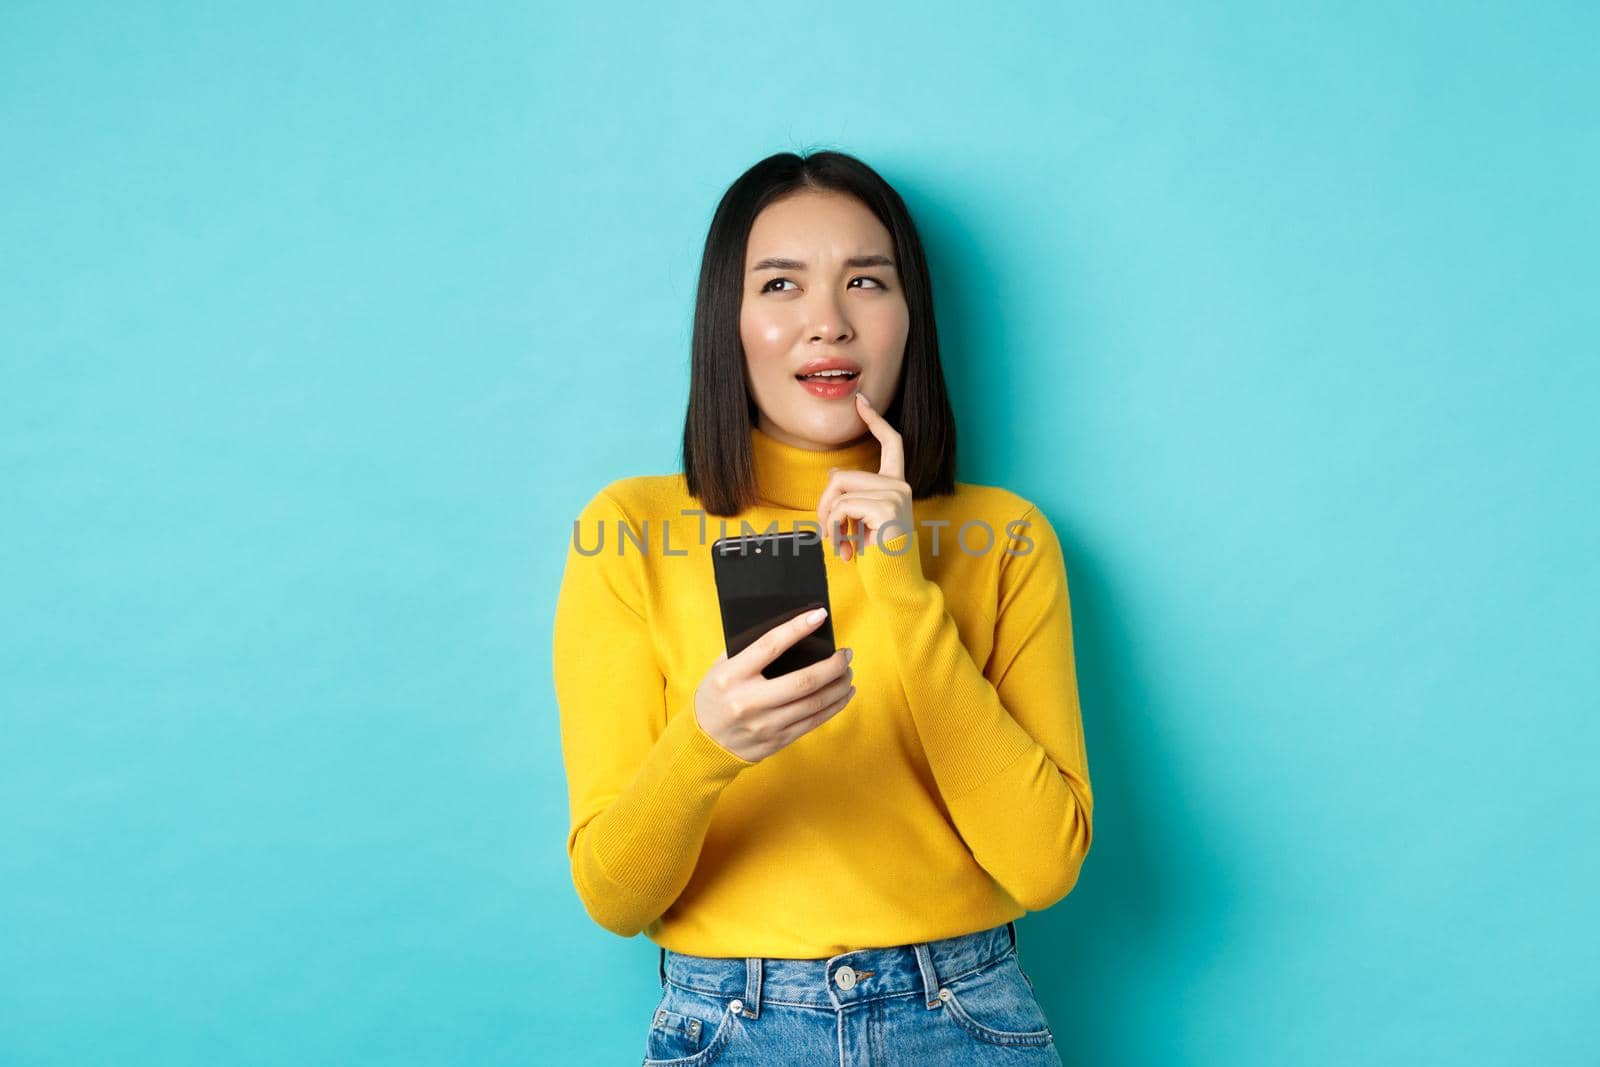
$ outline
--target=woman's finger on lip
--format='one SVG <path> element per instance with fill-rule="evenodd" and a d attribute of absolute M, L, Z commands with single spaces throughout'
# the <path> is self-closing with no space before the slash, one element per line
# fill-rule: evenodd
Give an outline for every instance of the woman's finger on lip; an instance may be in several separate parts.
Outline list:
<path fill-rule="evenodd" d="M 872 434 L 877 437 L 881 445 L 879 473 L 898 480 L 904 477 L 903 446 L 898 432 L 872 406 L 863 393 L 857 393 L 863 403 L 857 407 Z"/>

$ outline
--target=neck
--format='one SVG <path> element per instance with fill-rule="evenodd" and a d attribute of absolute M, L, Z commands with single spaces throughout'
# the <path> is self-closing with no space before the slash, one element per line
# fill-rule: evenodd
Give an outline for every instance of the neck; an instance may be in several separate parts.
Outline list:
<path fill-rule="evenodd" d="M 754 425 L 749 431 L 760 499 L 771 504 L 803 511 L 814 511 L 828 482 L 830 468 L 877 471 L 880 460 L 880 444 L 871 434 L 853 443 L 824 449 L 809 449 L 777 439 Z"/>

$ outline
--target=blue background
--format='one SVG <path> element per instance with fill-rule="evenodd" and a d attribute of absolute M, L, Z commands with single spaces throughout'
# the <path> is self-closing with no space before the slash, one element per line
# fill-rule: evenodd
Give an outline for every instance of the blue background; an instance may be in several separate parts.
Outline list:
<path fill-rule="evenodd" d="M 0 451 L 4 472 L 0 700 L 0 1062 L 28 1065 L 637 1063 L 658 989 L 654 946 L 592 925 L 571 888 L 549 629 L 571 518 L 606 480 L 675 469 L 699 249 L 717 197 L 764 154 L 832 146 L 861 155 L 903 191 L 930 251 L 966 480 L 1006 485 L 1040 502 L 1067 542 L 1097 838 L 1076 892 L 1019 924 L 1023 955 L 1069 1064 L 1591 1064 L 1600 1059 L 1596 695 L 1600 690 L 1599 433 L 1596 9 L 1580 3 L 969 5 L 935 3 L 766 5 L 68 4 L 12 1 L 0 10 Z"/>

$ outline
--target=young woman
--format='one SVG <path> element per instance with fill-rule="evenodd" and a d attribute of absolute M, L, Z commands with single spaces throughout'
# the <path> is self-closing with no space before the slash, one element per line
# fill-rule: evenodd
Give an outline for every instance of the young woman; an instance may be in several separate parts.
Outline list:
<path fill-rule="evenodd" d="M 956 433 L 937 348 L 931 288 L 921 243 L 901 198 L 875 171 L 848 155 L 824 152 L 765 158 L 728 188 L 711 223 L 699 279 L 682 473 L 620 478 L 593 495 L 576 521 L 556 609 L 552 652 L 572 819 L 567 844 L 578 895 L 596 923 L 627 938 L 642 931 L 661 947 L 662 998 L 650 1020 L 644 1064 L 657 1065 L 1060 1064 L 1051 1030 L 1017 958 L 1014 918 L 1060 901 L 1073 887 L 1091 843 L 1092 799 L 1079 710 L 1064 559 L 1054 528 L 1030 501 L 1003 488 L 955 482 Z M 825 565 L 837 654 L 771 680 L 761 670 L 821 620 L 791 619 L 731 658 L 726 653 L 709 547 L 719 536 L 819 528 L 826 533 Z"/>

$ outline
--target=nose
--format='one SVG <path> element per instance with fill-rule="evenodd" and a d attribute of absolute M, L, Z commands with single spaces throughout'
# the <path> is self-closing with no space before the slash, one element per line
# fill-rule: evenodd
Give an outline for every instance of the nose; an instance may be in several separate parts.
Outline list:
<path fill-rule="evenodd" d="M 834 294 L 826 290 L 821 290 L 811 296 L 810 314 L 811 318 L 811 337 L 813 341 L 836 342 L 847 340 L 851 335 L 850 326 L 843 305 Z"/>

